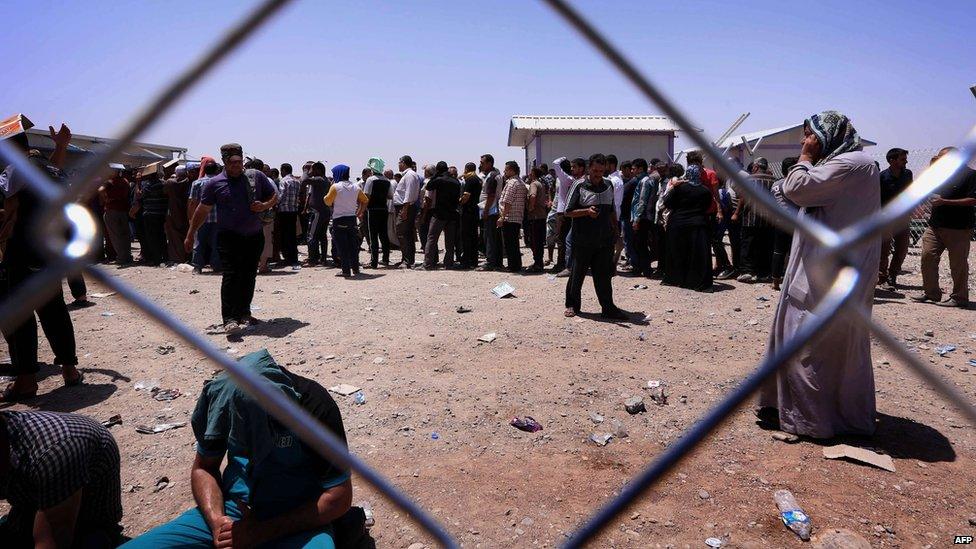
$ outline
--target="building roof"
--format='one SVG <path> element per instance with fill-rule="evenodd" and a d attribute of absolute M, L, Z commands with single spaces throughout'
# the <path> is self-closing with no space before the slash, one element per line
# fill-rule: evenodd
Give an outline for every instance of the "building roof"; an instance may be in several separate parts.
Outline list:
<path fill-rule="evenodd" d="M 720 149 L 741 144 L 744 138 L 751 145 L 760 139 L 772 136 L 792 130 L 802 125 L 802 123 L 776 128 L 763 130 L 730 136 L 717 145 Z"/>
<path fill-rule="evenodd" d="M 673 132 L 682 130 L 669 118 L 664 116 L 543 116 L 516 115 L 511 118 L 508 145 L 525 147 L 537 133 L 552 132 L 558 131 L 563 132 L 603 132 L 607 133 L 622 132 Z"/>
<path fill-rule="evenodd" d="M 740 146 L 744 139 L 752 146 L 759 140 L 793 130 L 803 125 L 802 121 L 801 123 L 775 128 L 762 130 L 730 136 L 716 146 L 722 150 L 733 147 Z M 878 143 L 862 138 L 861 141 L 864 146 L 874 146 Z M 680 151 L 680 152 L 685 153 L 699 150 L 698 146 Z M 801 145 L 797 143 L 798 148 Z"/>
<path fill-rule="evenodd" d="M 135 147 L 168 150 L 176 152 L 186 152 L 188 148 L 173 146 L 133 141 L 130 145 Z M 72 136 L 73 140 L 85 141 L 93 143 L 102 143 L 109 144 L 115 142 L 115 139 L 99 137 L 73 133 Z M 31 138 L 32 143 L 37 136 L 46 138 L 50 143 L 49 131 L 37 128 L 33 128 L 27 131 Z"/>
<path fill-rule="evenodd" d="M 741 145 L 743 138 L 751 145 L 752 145 L 761 138 L 770 137 L 782 133 L 793 130 L 803 125 L 802 122 L 793 125 L 741 134 L 732 136 L 722 141 L 717 147 L 721 149 L 732 146 Z M 862 143 L 866 146 L 873 146 L 878 143 L 862 138 Z"/>
<path fill-rule="evenodd" d="M 133 142 L 123 150 L 120 160 L 129 165 L 141 165 L 160 160 L 168 160 L 174 152 L 185 154 L 187 148 L 139 142 Z M 68 147 L 69 153 L 82 154 L 98 154 L 104 152 L 116 140 L 79 134 L 72 134 L 72 139 Z M 45 151 L 54 149 L 54 144 L 47 130 L 33 128 L 28 130 L 30 147 Z"/>

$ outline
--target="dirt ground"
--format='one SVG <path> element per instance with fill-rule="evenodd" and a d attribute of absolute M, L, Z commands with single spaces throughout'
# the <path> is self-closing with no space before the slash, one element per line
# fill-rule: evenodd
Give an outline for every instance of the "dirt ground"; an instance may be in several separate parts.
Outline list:
<path fill-rule="evenodd" d="M 730 282 L 715 294 L 701 294 L 621 276 L 612 282 L 617 305 L 650 319 L 645 325 L 603 322 L 593 314 L 570 320 L 562 316 L 565 279 L 475 272 L 377 270 L 360 280 L 334 278 L 335 269 L 307 268 L 297 272 L 282 270 L 258 278 L 254 315 L 269 321 L 233 344 L 214 334 L 211 342 L 235 356 L 266 347 L 282 364 L 327 386 L 346 382 L 363 388 L 368 402 L 355 406 L 352 397 L 338 397 L 351 448 L 439 519 L 467 547 L 557 546 L 594 511 L 735 386 L 760 360 L 778 295 L 767 286 Z M 595 545 L 619 547 L 702 547 L 706 538 L 717 537 L 731 547 L 790 547 L 802 543 L 779 522 L 771 494 L 779 488 L 789 488 L 812 518 L 815 533 L 847 527 L 879 547 L 941 547 L 951 545 L 953 534 L 976 534 L 970 521 L 976 516 L 976 436 L 962 416 L 877 344 L 873 348 L 880 422 L 874 438 L 852 441 L 892 455 L 898 472 L 822 458 L 820 443 L 781 443 L 756 426 L 748 405 L 618 520 Z M 125 534 L 135 536 L 192 506 L 188 475 L 194 448 L 189 426 L 151 436 L 135 432 L 135 425 L 188 420 L 201 384 L 211 376 L 215 366 L 116 296 L 93 299 L 97 305 L 72 312 L 86 386 L 65 389 L 54 366 L 43 366 L 40 396 L 13 409 L 67 410 L 103 419 L 121 413 L 124 423 L 111 428 L 121 450 Z M 874 314 L 971 400 L 976 398 L 976 312 L 910 303 L 920 284 L 917 255 L 910 255 L 902 293 L 877 293 Z M 170 268 L 109 269 L 200 331 L 219 320 L 219 276 L 186 274 Z M 378 546 L 399 548 L 430 541 L 401 513 L 354 474 L 355 502 L 370 502 L 378 520 L 372 534 Z M 157 402 L 134 385 L 151 379 L 185 394 L 172 402 Z M 587 440 L 590 434 L 612 432 L 611 420 L 619 420 L 629 435 L 601 447 Z M 531 435 L 507 425 L 516 414 L 534 416 L 545 428 Z M 667 406 L 656 406 L 648 396 L 647 380 L 660 380 L 670 396 Z M 515 298 L 497 300 L 488 290 L 505 279 L 516 287 Z M 629 416 L 622 403 L 633 395 L 644 396 L 648 412 Z M 599 310 L 589 282 L 584 288 L 584 312 Z M 934 349 L 949 342 L 958 348 L 941 358 Z M 151 488 L 164 475 L 173 483 L 155 494 Z M 176 351 L 161 356 L 156 347 L 169 343 Z M 496 341 L 482 344 L 476 338 L 492 331 Z M 51 362 L 50 349 L 42 342 L 41 359 Z M 601 413 L 606 421 L 595 425 L 590 414 Z M 89 282 L 90 294 L 107 291 Z M 458 315 L 459 304 L 474 310 Z"/>

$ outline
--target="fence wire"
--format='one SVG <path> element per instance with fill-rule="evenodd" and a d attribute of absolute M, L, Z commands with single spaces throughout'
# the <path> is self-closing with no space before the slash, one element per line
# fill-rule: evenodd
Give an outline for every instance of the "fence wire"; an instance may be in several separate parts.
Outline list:
<path fill-rule="evenodd" d="M 721 173 L 736 184 L 780 228 L 801 233 L 818 244 L 826 254 L 833 278 L 820 303 L 798 333 L 773 356 L 768 356 L 739 386 L 707 413 L 567 539 L 565 547 L 580 547 L 593 539 L 726 420 L 769 377 L 843 315 L 868 325 L 879 341 L 902 359 L 919 377 L 943 395 L 976 426 L 976 408 L 873 319 L 864 306 L 850 299 L 861 280 L 847 255 L 852 247 L 878 238 L 908 220 L 932 193 L 953 182 L 976 153 L 976 127 L 959 148 L 918 174 L 913 184 L 876 214 L 838 232 L 808 218 L 798 218 L 778 206 L 769 195 L 754 186 L 669 99 L 575 9 L 563 0 L 543 0 L 671 119 L 713 160 Z M 43 215 L 32 221 L 34 234 L 50 258 L 46 268 L 29 279 L 17 293 L 0 302 L 0 327 L 6 330 L 25 320 L 36 306 L 58 291 L 63 277 L 83 271 L 107 286 L 218 365 L 268 411 L 324 457 L 349 468 L 419 524 L 432 537 L 444 547 L 457 547 L 457 541 L 430 515 L 405 494 L 344 447 L 339 440 L 299 406 L 239 364 L 170 313 L 101 268 L 89 264 L 98 236 L 92 216 L 72 207 L 72 203 L 94 190 L 93 182 L 107 164 L 116 160 L 125 146 L 155 122 L 174 103 L 290 0 L 265 0 L 240 21 L 131 120 L 119 140 L 74 175 L 67 191 L 57 187 L 8 144 L 0 140 L 0 158 L 13 165 L 25 178 L 33 191 L 45 205 Z"/>
<path fill-rule="evenodd" d="M 908 228 L 910 237 L 909 242 L 910 247 L 919 247 L 921 237 L 928 225 L 928 220 L 932 210 L 930 199 L 926 199 L 915 208 L 908 220 Z M 928 168 L 932 159 L 938 153 L 939 149 L 930 148 L 908 149 L 908 162 L 906 168 L 916 175 L 920 174 Z M 866 153 L 877 162 L 881 169 L 887 169 L 886 150 L 872 150 Z M 771 161 L 768 168 L 777 179 L 785 177 L 779 161 Z M 761 144 L 759 148 L 751 158 L 765 157 Z M 777 151 L 771 154 L 778 157 L 783 154 Z M 976 240 L 976 230 L 974 230 L 973 240 Z"/>

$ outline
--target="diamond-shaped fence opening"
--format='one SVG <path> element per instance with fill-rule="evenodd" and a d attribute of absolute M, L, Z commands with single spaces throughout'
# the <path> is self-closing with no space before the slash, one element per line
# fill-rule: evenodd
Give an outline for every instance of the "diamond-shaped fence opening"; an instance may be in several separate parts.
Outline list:
<path fill-rule="evenodd" d="M 851 299 L 860 277 L 847 258 L 848 249 L 879 237 L 907 219 L 925 220 L 928 196 L 953 180 L 976 154 L 976 128 L 956 151 L 948 154 L 931 166 L 927 166 L 931 151 L 913 151 L 910 155 L 916 178 L 913 184 L 878 213 L 838 232 L 810 219 L 797 217 L 780 208 L 768 194 L 759 190 L 692 125 L 687 117 L 565 0 L 543 0 L 684 131 L 715 162 L 719 172 L 759 206 L 772 222 L 784 230 L 798 231 L 822 247 L 834 276 L 822 299 L 798 333 L 773 355 L 769 356 L 730 393 L 625 486 L 617 496 L 600 509 L 566 541 L 566 547 L 578 547 L 593 539 L 635 500 L 672 469 L 758 389 L 761 383 L 821 334 L 841 314 L 868 325 L 876 337 L 976 425 L 976 408 L 903 346 L 889 331 L 871 319 L 869 312 Z M 16 325 L 59 288 L 63 277 L 82 271 L 107 286 L 226 370 L 233 380 L 252 395 L 264 408 L 323 456 L 353 471 L 416 521 L 441 545 L 454 548 L 457 543 L 435 519 L 397 488 L 344 447 L 337 438 L 291 400 L 233 360 L 170 313 L 112 275 L 88 263 L 97 234 L 92 216 L 73 203 L 92 192 L 102 171 L 130 143 L 257 28 L 284 6 L 289 0 L 266 0 L 240 21 L 136 115 L 115 143 L 76 172 L 67 191 L 55 186 L 8 144 L 0 140 L 0 158 L 22 172 L 32 189 L 46 206 L 32 228 L 50 257 L 46 268 L 29 279 L 17 293 L 0 302 L 0 327 L 7 328 Z M 923 224 L 912 231 L 924 230 Z"/>

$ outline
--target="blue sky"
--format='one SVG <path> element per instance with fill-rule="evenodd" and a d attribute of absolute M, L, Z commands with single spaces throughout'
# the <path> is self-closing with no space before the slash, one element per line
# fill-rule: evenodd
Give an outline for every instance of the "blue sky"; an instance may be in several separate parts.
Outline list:
<path fill-rule="evenodd" d="M 490 151 L 499 160 L 522 159 L 521 149 L 507 147 L 508 122 L 512 114 L 659 114 L 657 108 L 646 101 L 554 14 L 538 1 L 386 1 L 330 2 L 307 0 L 292 3 L 142 136 L 141 140 L 189 147 L 191 155 L 214 154 L 222 142 L 237 141 L 269 163 L 300 162 L 312 158 L 361 167 L 369 156 L 380 155 L 390 164 L 403 153 L 423 163 L 444 159 L 457 165 Z M 976 83 L 976 5 L 972 0 L 914 3 L 899 0 L 802 3 L 749 0 L 741 2 L 578 1 L 577 6 L 603 29 L 714 138 L 743 111 L 753 112 L 743 132 L 786 125 L 829 107 L 848 113 L 863 136 L 878 142 L 879 147 L 930 148 L 956 143 L 976 121 L 976 100 L 967 88 Z M 0 95 L 0 117 L 21 111 L 40 126 L 65 121 L 78 133 L 112 136 L 129 116 L 243 12 L 244 1 L 212 0 L 205 2 L 0 0 L 8 24 L 0 37 L 5 82 Z"/>

